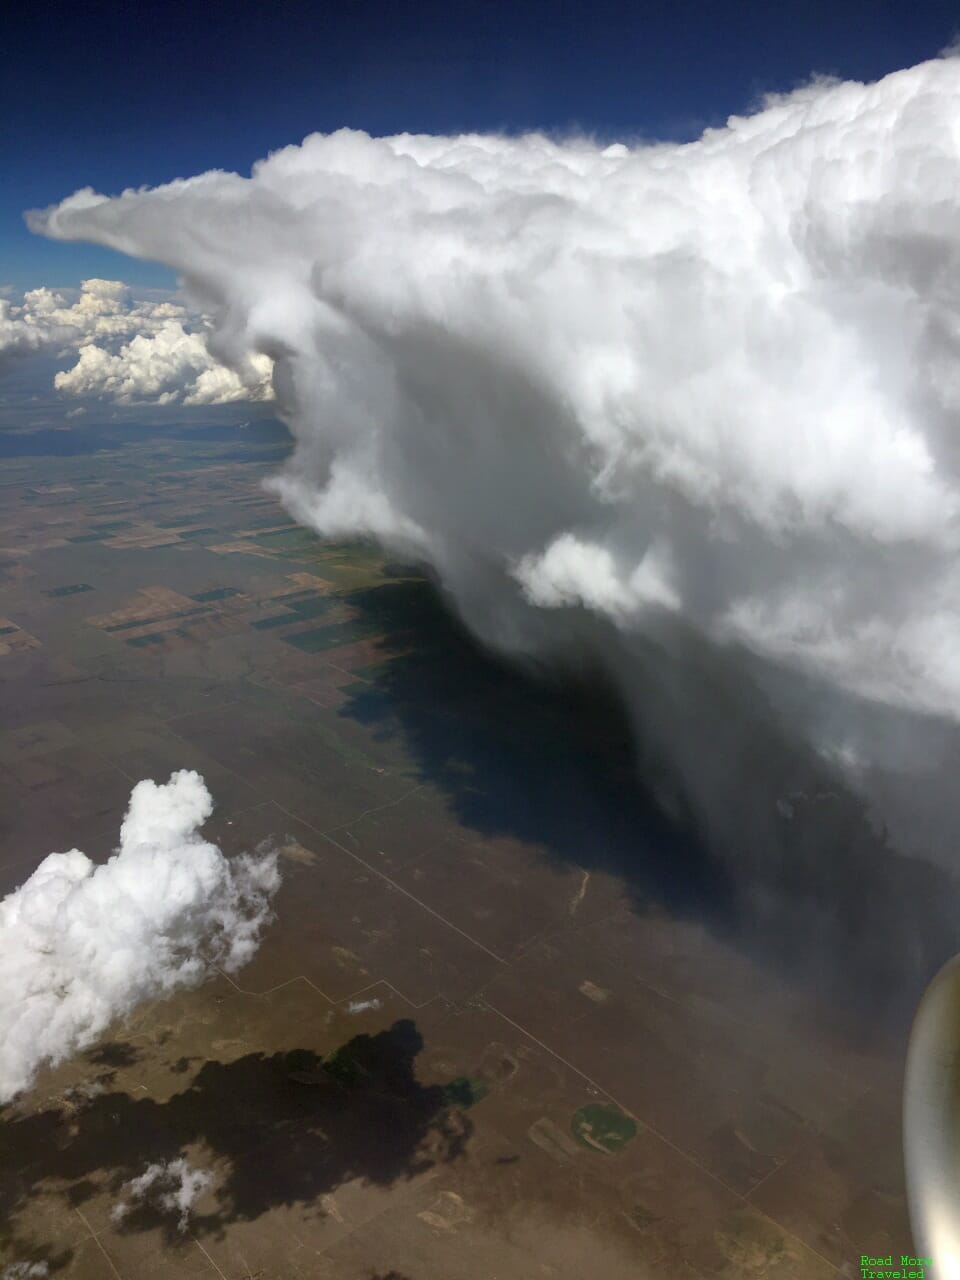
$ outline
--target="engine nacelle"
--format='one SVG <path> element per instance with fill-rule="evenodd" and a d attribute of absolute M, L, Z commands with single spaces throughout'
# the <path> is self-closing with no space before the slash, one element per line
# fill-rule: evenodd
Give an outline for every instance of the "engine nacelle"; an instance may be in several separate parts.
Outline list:
<path fill-rule="evenodd" d="M 936 1280 L 960 1280 L 960 956 L 956 956 L 934 978 L 918 1007 L 910 1037 L 904 1085 L 903 1126 L 904 1159 L 910 1214 L 916 1252 L 932 1259 Z"/>

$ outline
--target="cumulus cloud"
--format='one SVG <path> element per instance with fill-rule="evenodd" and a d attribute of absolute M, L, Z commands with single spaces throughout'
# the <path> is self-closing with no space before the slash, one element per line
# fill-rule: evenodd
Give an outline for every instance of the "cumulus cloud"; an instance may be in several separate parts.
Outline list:
<path fill-rule="evenodd" d="M 871 794 L 899 839 L 917 844 L 919 827 L 893 812 L 889 772 L 925 774 L 930 785 L 899 788 L 900 809 L 952 816 L 943 774 L 947 737 L 925 738 L 918 725 L 960 720 L 960 451 L 960 222 L 955 195 L 960 181 L 960 61 L 948 56 L 867 84 L 818 81 L 684 145 L 605 146 L 538 136 L 372 137 L 348 129 L 310 137 L 259 162 L 249 178 L 219 171 L 110 199 L 87 189 L 28 219 L 33 229 L 61 239 L 84 239 L 170 264 L 213 322 L 212 348 L 232 367 L 257 354 L 275 361 L 274 386 L 298 448 L 275 486 L 295 516 L 328 534 L 365 532 L 430 561 L 467 620 L 486 641 L 507 649 L 564 658 L 588 648 L 624 689 L 641 737 L 712 836 L 728 849 L 785 846 L 771 790 L 855 758 L 848 780 Z"/>
<path fill-rule="evenodd" d="M 111 1218 L 119 1223 L 137 1206 L 148 1206 L 163 1214 L 176 1214 L 178 1230 L 186 1232 L 194 1203 L 213 1178 L 208 1171 L 193 1168 L 186 1159 L 182 1158 L 149 1164 L 143 1174 L 125 1184 L 122 1193 L 126 1198 L 113 1207 Z"/>
<path fill-rule="evenodd" d="M 153 332 L 169 319 L 185 319 L 188 313 L 185 307 L 168 299 L 157 301 L 133 298 L 131 289 L 122 282 L 92 278 L 84 281 L 79 292 L 59 291 L 43 287 L 24 293 L 21 310 L 24 321 L 39 329 L 52 328 L 58 331 L 73 330 L 84 338 L 95 339 L 125 337 L 142 332 Z"/>
<path fill-rule="evenodd" d="M 58 291 L 43 287 L 25 292 L 19 304 L 0 298 L 0 367 L 18 357 L 43 352 L 77 355 L 76 365 L 55 375 L 54 385 L 63 395 L 103 397 L 125 404 L 152 403 L 220 404 L 240 400 L 262 400 L 272 398 L 271 360 L 258 354 L 230 369 L 212 355 L 207 345 L 208 325 L 201 315 L 168 297 L 134 298 L 131 289 L 121 282 L 89 278 L 78 291 Z"/>
<path fill-rule="evenodd" d="M 645 605 L 657 605 L 666 608 L 679 608 L 680 600 L 669 581 L 669 570 L 657 548 L 652 545 L 627 575 L 620 571 L 613 555 L 602 545 L 582 541 L 572 534 L 565 533 L 552 542 L 543 554 L 528 554 L 521 558 L 513 573 L 530 602 L 545 607 L 580 604 L 615 617 L 628 615 Z"/>
<path fill-rule="evenodd" d="M 228 403 L 239 400 L 261 400 L 270 398 L 271 361 L 263 355 L 253 354 L 240 372 L 228 369 L 212 360 L 201 332 L 186 332 L 180 320 L 168 319 L 152 335 L 138 334 L 115 353 L 93 343 L 81 346 L 76 366 L 55 375 L 54 388 L 68 395 L 108 397 L 122 404 L 145 403 L 165 404 L 178 401 L 191 405 Z"/>
<path fill-rule="evenodd" d="M 22 309 L 13 305 L 8 299 L 0 298 L 0 371 L 19 358 L 37 353 L 57 342 L 67 340 L 70 331 L 52 326 L 48 328 L 35 325 L 23 317 Z"/>
<path fill-rule="evenodd" d="M 230 861 L 198 832 L 214 808 L 210 794 L 197 772 L 179 771 L 163 786 L 145 779 L 134 788 L 121 829 L 119 847 L 107 863 L 97 866 L 78 849 L 49 855 L 23 885 L 0 902 L 0 1023 L 5 1031 L 0 1047 L 0 1101 L 6 1101 L 28 1086 L 41 1063 L 55 1063 L 94 1042 L 110 1023 L 141 1001 L 202 982 L 218 967 L 232 972 L 248 961 L 256 950 L 279 879 L 275 853 L 264 851 Z"/>

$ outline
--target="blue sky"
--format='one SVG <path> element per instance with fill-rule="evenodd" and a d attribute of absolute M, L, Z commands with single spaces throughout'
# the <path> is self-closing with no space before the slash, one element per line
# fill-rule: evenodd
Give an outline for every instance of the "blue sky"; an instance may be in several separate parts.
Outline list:
<path fill-rule="evenodd" d="M 376 133 L 579 128 L 604 135 L 688 139 L 754 102 L 764 91 L 789 89 L 815 72 L 868 80 L 932 56 L 952 38 L 957 24 L 947 5 L 928 3 L 802 0 L 632 4 L 617 0 L 478 0 L 395 2 L 364 0 L 329 5 L 282 0 L 278 3 L 147 1 L 135 5 L 92 3 L 76 6 L 14 5 L 4 19 L 4 72 L 1 78 L 0 284 L 75 286 L 83 276 L 100 275 L 156 287 L 174 283 L 166 269 L 86 246 L 49 243 L 28 234 L 21 211 L 51 203 L 87 184 L 107 193 L 218 167 L 246 172 L 254 160 L 315 130 L 327 131 L 346 125 Z"/>

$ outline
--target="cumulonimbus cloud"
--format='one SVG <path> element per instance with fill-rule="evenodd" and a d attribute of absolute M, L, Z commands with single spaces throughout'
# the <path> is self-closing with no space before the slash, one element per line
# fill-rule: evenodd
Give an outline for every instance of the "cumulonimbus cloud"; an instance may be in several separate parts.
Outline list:
<path fill-rule="evenodd" d="M 942 781 L 947 741 L 960 715 L 960 212 L 960 59 L 941 58 L 872 83 L 814 82 L 686 145 L 607 146 L 540 136 L 372 137 L 350 130 L 313 136 L 258 163 L 249 178 L 219 171 L 110 199 L 87 189 L 28 219 L 34 229 L 59 239 L 86 239 L 173 266 L 213 325 L 211 348 L 231 366 L 258 354 L 275 361 L 274 386 L 298 448 L 275 486 L 295 516 L 329 534 L 369 533 L 431 561 L 465 617 L 488 642 L 513 651 L 564 656 L 586 647 L 612 671 L 631 705 L 640 734 L 707 828 L 728 847 L 782 845 L 777 793 L 811 796 L 833 769 L 873 798 L 897 838 L 915 845 L 958 814 Z M 796 749 L 773 760 L 772 736 Z M 930 783 L 890 786 L 911 773 Z"/>
<path fill-rule="evenodd" d="M 19 303 L 0 298 L 0 367 L 20 357 L 43 352 L 76 353 L 76 364 L 55 374 L 54 387 L 64 395 L 106 398 L 122 404 L 219 404 L 242 400 L 272 399 L 272 361 L 257 353 L 230 369 L 211 355 L 206 340 L 208 326 L 201 315 L 169 297 L 134 298 L 131 288 L 119 281 L 87 279 L 79 291 L 57 291 L 45 287 L 27 291 Z"/>
<path fill-rule="evenodd" d="M 199 774 L 181 770 L 162 786 L 146 779 L 135 786 L 121 829 L 119 848 L 105 864 L 97 866 L 79 850 L 50 854 L 24 884 L 0 903 L 0 1101 L 6 1101 L 28 1086 L 41 1063 L 55 1063 L 93 1042 L 111 1023 L 138 1003 L 205 980 L 217 967 L 232 972 L 252 958 L 269 915 L 271 899 L 279 884 L 276 854 L 267 850 L 231 860 L 198 833 L 214 804 Z"/>

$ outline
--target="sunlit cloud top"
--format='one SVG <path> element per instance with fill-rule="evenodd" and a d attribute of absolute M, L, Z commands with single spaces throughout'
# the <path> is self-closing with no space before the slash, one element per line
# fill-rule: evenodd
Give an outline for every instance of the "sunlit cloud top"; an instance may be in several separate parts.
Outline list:
<path fill-rule="evenodd" d="M 206 341 L 208 326 L 198 313 L 168 297 L 135 298 L 128 286 L 117 280 L 88 279 L 78 291 L 39 288 L 25 292 L 19 302 L 0 298 L 0 369 L 19 358 L 46 352 L 75 358 L 74 365 L 55 374 L 54 387 L 66 397 L 101 397 L 123 405 L 181 403 L 192 405 L 271 399 L 271 360 L 255 355 L 235 369 L 226 368 L 210 354 Z"/>

